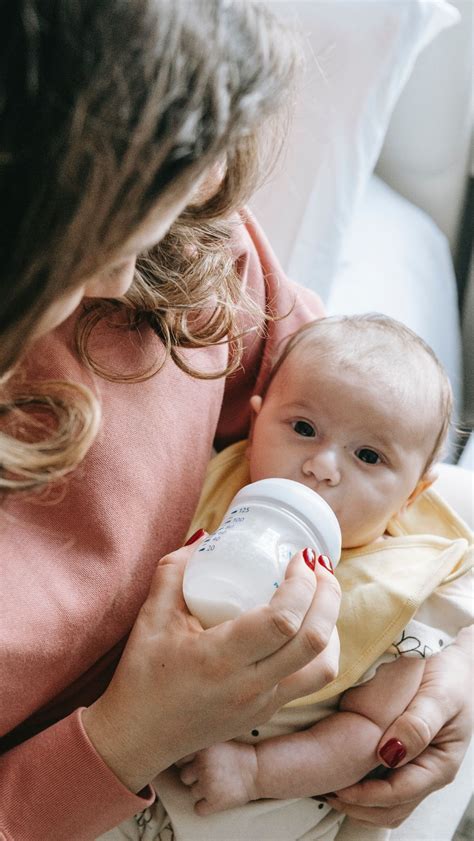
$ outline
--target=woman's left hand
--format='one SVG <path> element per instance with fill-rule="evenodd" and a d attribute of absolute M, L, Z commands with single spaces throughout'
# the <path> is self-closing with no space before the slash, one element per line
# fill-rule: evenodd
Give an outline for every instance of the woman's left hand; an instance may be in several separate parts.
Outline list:
<path fill-rule="evenodd" d="M 472 627 L 461 631 L 455 643 L 442 653 L 427 660 L 424 675 L 419 691 L 405 711 L 388 729 L 380 741 L 378 751 L 381 762 L 390 769 L 384 779 L 369 779 L 337 792 L 335 797 L 326 796 L 331 807 L 367 825 L 394 828 L 404 821 L 425 797 L 453 781 L 468 747 L 472 733 L 472 691 L 466 687 L 472 687 Z"/>

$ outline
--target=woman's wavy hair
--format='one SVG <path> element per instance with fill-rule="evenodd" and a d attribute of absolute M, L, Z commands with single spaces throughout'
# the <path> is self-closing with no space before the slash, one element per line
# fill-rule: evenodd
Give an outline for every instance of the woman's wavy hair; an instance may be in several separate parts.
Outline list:
<path fill-rule="evenodd" d="M 152 325 L 174 362 L 193 376 L 208 376 L 188 368 L 179 350 L 228 340 L 231 350 L 229 366 L 211 376 L 222 376 L 239 365 L 239 311 L 254 306 L 240 291 L 230 248 L 231 224 L 225 219 L 252 194 L 282 136 L 280 119 L 291 93 L 298 57 L 294 39 L 261 4 L 220 0 L 9 0 L 0 9 L 0 186 L 2 198 L 0 306 L 0 417 L 0 489 L 5 492 L 39 490 L 74 469 L 87 451 L 97 431 L 101 412 L 95 398 L 86 387 L 57 382 L 28 384 L 12 373 L 32 340 L 39 321 L 54 301 L 123 255 L 124 244 L 153 216 L 188 195 L 202 174 L 216 161 L 225 161 L 226 173 L 218 192 L 200 207 L 187 207 L 158 245 L 138 259 L 133 285 L 121 301 L 98 301 L 85 310 L 77 325 L 76 344 L 82 358 L 98 374 L 113 379 L 138 381 L 154 374 L 158 365 L 130 377 L 102 369 L 88 351 L 88 339 L 97 321 L 118 309 L 131 329 L 145 320 Z M 48 423 L 37 420 L 47 412 Z"/>

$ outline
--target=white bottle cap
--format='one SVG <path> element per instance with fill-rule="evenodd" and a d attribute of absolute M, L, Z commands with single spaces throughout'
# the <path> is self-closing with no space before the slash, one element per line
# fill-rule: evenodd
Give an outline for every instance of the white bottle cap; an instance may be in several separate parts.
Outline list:
<path fill-rule="evenodd" d="M 257 481 L 242 488 L 233 499 L 232 506 L 252 502 L 262 502 L 268 504 L 276 501 L 280 507 L 286 509 L 291 515 L 304 521 L 309 529 L 313 532 L 318 543 L 335 567 L 340 559 L 341 549 L 341 533 L 338 521 L 333 511 L 323 498 L 310 488 L 296 481 L 278 478 L 271 478 Z"/>

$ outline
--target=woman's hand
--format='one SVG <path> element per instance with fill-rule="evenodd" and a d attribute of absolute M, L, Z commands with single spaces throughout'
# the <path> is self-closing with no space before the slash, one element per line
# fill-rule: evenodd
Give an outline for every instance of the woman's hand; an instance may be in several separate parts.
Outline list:
<path fill-rule="evenodd" d="M 317 564 L 316 574 L 305 564 L 301 552 L 290 561 L 284 581 L 268 605 L 253 610 L 234 620 L 206 630 L 187 612 L 182 593 L 182 581 L 185 566 L 194 547 L 183 548 L 163 558 L 158 564 L 147 599 L 138 616 L 111 683 L 105 692 L 83 715 L 85 729 L 94 746 L 119 779 L 133 791 L 138 792 L 161 771 L 180 758 L 219 741 L 225 741 L 264 722 L 282 705 L 295 698 L 318 689 L 336 676 L 338 662 L 338 640 L 334 628 L 339 608 L 340 592 L 335 577 Z"/>
<path fill-rule="evenodd" d="M 453 781 L 469 744 L 472 732 L 472 627 L 462 630 L 455 643 L 442 653 L 427 660 L 423 679 L 418 692 L 403 714 L 390 727 L 381 739 L 378 751 L 381 761 L 388 767 L 397 765 L 396 770 L 390 770 L 384 780 L 366 780 L 338 792 L 336 798 L 327 797 L 329 804 L 339 811 L 367 824 L 393 828 L 399 826 L 427 795 Z"/>

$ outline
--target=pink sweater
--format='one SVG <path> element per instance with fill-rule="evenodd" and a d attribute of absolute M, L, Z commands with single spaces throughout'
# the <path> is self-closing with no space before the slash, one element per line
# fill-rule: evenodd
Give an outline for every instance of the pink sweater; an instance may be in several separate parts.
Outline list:
<path fill-rule="evenodd" d="M 2 591 L 0 677 L 0 838 L 9 841 L 89 841 L 144 808 L 154 800 L 151 789 L 139 798 L 125 788 L 96 753 L 81 724 L 81 709 L 98 697 L 107 685 L 132 625 L 145 598 L 157 559 L 181 545 L 195 510 L 213 442 L 219 448 L 247 435 L 249 397 L 265 378 L 266 364 L 280 339 L 302 323 L 323 313 L 318 297 L 286 280 L 255 221 L 248 217 L 246 224 L 236 224 L 234 248 L 241 278 L 262 306 L 266 296 L 274 311 L 287 314 L 296 299 L 296 305 L 286 318 L 270 325 L 266 339 L 254 334 L 247 339 L 243 370 L 225 380 L 206 381 L 190 378 L 169 361 L 156 377 L 139 384 L 115 384 L 96 377 L 80 364 L 72 343 L 75 316 L 37 343 L 27 362 L 29 376 L 39 379 L 67 379 L 89 384 L 100 397 L 103 414 L 101 430 L 86 458 L 69 480 L 63 498 L 54 504 L 9 500 L 0 519 L 0 554 Z M 118 371 L 140 371 L 161 349 L 155 334 L 143 327 L 138 337 L 101 324 L 94 339 L 95 356 Z M 215 368 L 226 363 L 225 347 L 186 352 L 197 366 Z"/>

